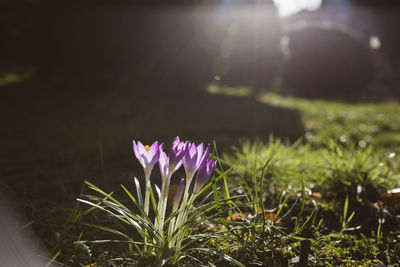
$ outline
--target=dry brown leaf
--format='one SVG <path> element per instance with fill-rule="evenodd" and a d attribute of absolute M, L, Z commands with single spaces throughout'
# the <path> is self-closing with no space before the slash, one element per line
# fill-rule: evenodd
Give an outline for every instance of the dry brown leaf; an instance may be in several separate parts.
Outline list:
<path fill-rule="evenodd" d="M 316 128 L 317 128 L 315 123 L 311 122 L 307 122 L 305 125 L 305 130 L 310 132 L 316 130 Z"/>
<path fill-rule="evenodd" d="M 312 192 L 310 196 L 309 194 L 309 198 L 313 200 L 317 200 L 322 199 L 322 194 L 319 192 Z"/>
<path fill-rule="evenodd" d="M 225 219 L 229 222 L 232 221 L 242 221 L 242 220 L 247 217 L 245 217 L 241 214 L 237 213 L 233 213 L 235 214 L 232 214 L 232 219 L 231 216 L 229 216 Z"/>

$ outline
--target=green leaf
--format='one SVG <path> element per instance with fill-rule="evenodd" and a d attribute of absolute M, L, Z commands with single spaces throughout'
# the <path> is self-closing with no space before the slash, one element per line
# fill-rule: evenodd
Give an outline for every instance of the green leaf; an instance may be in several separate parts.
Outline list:
<path fill-rule="evenodd" d="M 137 203 L 136 200 L 130 192 L 121 184 L 121 186 L 129 197 L 130 197 L 132 201 L 136 204 Z"/>
<path fill-rule="evenodd" d="M 128 240 L 130 240 L 130 237 L 129 237 L 123 233 L 114 229 L 107 227 L 93 224 L 89 223 L 80 223 L 83 225 L 87 226 L 101 230 L 109 232 L 120 236 Z"/>
<path fill-rule="evenodd" d="M 137 193 L 139 204 L 142 208 L 143 206 L 143 199 L 140 186 L 140 183 L 136 177 L 134 177 L 135 186 L 136 186 Z"/>

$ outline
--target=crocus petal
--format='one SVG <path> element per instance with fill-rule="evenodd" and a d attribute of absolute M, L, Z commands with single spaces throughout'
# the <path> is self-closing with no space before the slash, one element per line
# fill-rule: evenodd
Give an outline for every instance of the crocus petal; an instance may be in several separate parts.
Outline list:
<path fill-rule="evenodd" d="M 138 146 L 134 140 L 133 143 L 133 147 L 134 153 L 136 157 L 142 166 L 145 168 L 145 163 L 140 153 L 139 152 Z M 138 143 L 140 143 L 139 141 Z"/>
<path fill-rule="evenodd" d="M 217 162 L 218 161 L 214 161 L 214 163 L 211 159 L 209 160 L 203 161 L 202 165 L 199 168 L 196 177 L 196 181 L 194 189 L 194 192 L 196 192 L 200 191 L 201 187 L 203 187 L 211 177 L 216 168 Z"/>
<path fill-rule="evenodd" d="M 201 144 L 198 145 L 196 149 L 197 149 L 197 164 L 198 166 L 200 162 L 203 157 L 204 150 L 204 146 L 202 142 Z"/>
<path fill-rule="evenodd" d="M 172 172 L 176 171 L 182 164 L 181 161 L 182 159 L 185 155 L 187 151 L 187 146 L 188 142 L 181 142 L 179 138 L 180 137 L 176 137 L 173 142 L 170 149 L 169 156 L 169 170 Z"/>
<path fill-rule="evenodd" d="M 165 152 L 160 149 L 159 161 L 158 162 L 160 170 L 161 175 L 164 180 L 167 175 L 168 175 L 168 171 L 169 161 L 168 157 Z"/>
<path fill-rule="evenodd" d="M 159 154 L 159 146 L 158 141 L 155 141 L 150 147 L 148 151 L 147 152 L 147 153 L 149 157 L 149 158 L 153 158 L 158 152 Z"/>
<path fill-rule="evenodd" d="M 148 152 L 147 151 L 147 150 L 143 144 L 139 141 L 138 142 L 138 153 L 141 155 Z"/>
<path fill-rule="evenodd" d="M 173 149 L 174 151 L 176 148 L 181 142 L 178 136 L 176 137 L 175 137 L 171 145 L 170 152 L 171 153 Z"/>
<path fill-rule="evenodd" d="M 147 152 L 147 158 L 148 162 L 152 167 L 156 164 L 159 159 L 159 155 L 160 153 L 159 149 L 160 149 L 158 142 L 157 141 L 153 143 Z"/>
<path fill-rule="evenodd" d="M 188 143 L 188 150 L 186 155 L 191 158 L 193 158 L 198 155 L 196 154 L 198 153 L 196 145 L 193 143 Z"/>
<path fill-rule="evenodd" d="M 133 150 L 136 157 L 137 158 L 139 158 L 139 156 L 136 142 L 133 140 Z"/>
<path fill-rule="evenodd" d="M 175 167 L 173 171 L 173 173 L 177 171 L 182 165 L 183 164 L 182 161 L 179 161 L 175 166 Z"/>
<path fill-rule="evenodd" d="M 208 157 L 210 153 L 210 146 L 209 143 L 205 151 L 204 150 L 204 155 L 203 153 L 201 160 L 200 158 L 199 166 L 204 160 L 205 162 Z"/>
<path fill-rule="evenodd" d="M 188 178 L 189 179 L 192 177 L 198 166 L 196 166 L 197 164 L 198 153 L 197 148 L 195 144 L 188 143 L 187 149 L 187 153 L 185 155 L 182 159 L 183 164 L 185 169 L 186 175 Z"/>

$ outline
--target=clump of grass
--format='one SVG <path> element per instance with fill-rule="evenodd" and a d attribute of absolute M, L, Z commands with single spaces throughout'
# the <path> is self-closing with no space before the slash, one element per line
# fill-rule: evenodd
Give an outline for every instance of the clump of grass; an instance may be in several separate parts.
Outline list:
<path fill-rule="evenodd" d="M 136 197 L 122 184 L 123 190 L 129 198 L 133 208 L 129 208 L 126 204 L 116 198 L 113 193 L 107 193 L 89 182 L 85 182 L 95 195 L 86 194 L 77 200 L 92 207 L 86 213 L 95 210 L 100 210 L 116 221 L 115 226 L 123 225 L 118 228 L 90 223 L 83 224 L 119 237 L 119 239 L 99 239 L 90 241 L 82 240 L 76 242 L 89 251 L 87 244 L 101 244 L 105 243 L 118 244 L 127 244 L 129 255 L 135 256 L 148 264 L 161 266 L 178 264 L 183 258 L 189 258 L 200 264 L 202 260 L 194 257 L 192 251 L 212 253 L 221 257 L 226 261 L 243 267 L 241 263 L 230 257 L 208 248 L 196 247 L 196 242 L 203 241 L 211 238 L 228 237 L 217 232 L 209 233 L 192 233 L 195 228 L 205 221 L 210 221 L 218 215 L 212 211 L 216 208 L 217 204 L 210 198 L 211 194 L 205 192 L 213 186 L 215 192 L 215 183 L 225 176 L 225 172 L 214 178 L 212 183 L 207 183 L 215 169 L 217 162 L 209 159 L 209 147 L 204 151 L 203 143 L 198 146 L 189 142 L 181 142 L 177 136 L 171 146 L 169 157 L 163 150 L 163 146 L 156 142 L 151 146 L 145 146 L 139 142 L 133 142 L 135 155 L 143 166 L 145 175 L 145 191 L 143 195 L 139 180 L 135 177 Z M 172 201 L 168 201 L 169 189 L 171 176 L 182 164 L 185 168 L 186 179 L 181 179 Z M 151 170 L 157 161 L 159 163 L 162 180 L 161 191 L 156 185 L 154 191 L 150 179 Z M 196 177 L 192 192 L 190 190 L 190 183 L 196 172 Z M 200 202 L 195 202 L 199 196 L 203 196 Z M 89 264 L 91 261 L 90 252 L 88 252 Z M 167 210 L 168 204 L 173 208 L 169 211 Z M 218 208 L 221 207 L 221 201 L 218 201 Z M 131 235 L 132 229 L 136 234 Z M 230 200 L 226 199 L 223 203 Z"/>
<path fill-rule="evenodd" d="M 89 223 L 84 223 L 84 225 L 93 227 L 111 233 L 121 239 L 109 239 L 89 241 L 77 241 L 78 244 L 124 243 L 128 245 L 129 254 L 133 255 L 154 264 L 176 264 L 188 251 L 197 249 L 190 245 L 201 239 L 206 239 L 208 235 L 193 235 L 189 234 L 190 230 L 200 224 L 205 220 L 212 220 L 213 215 L 203 216 L 205 212 L 213 208 L 213 202 L 206 202 L 207 198 L 203 199 L 199 205 L 192 208 L 187 217 L 186 221 L 177 228 L 184 231 L 183 235 L 178 236 L 181 231 L 176 231 L 170 234 L 161 234 L 151 218 L 145 215 L 142 205 L 139 204 L 140 200 L 136 200 L 130 192 L 126 191 L 135 207 L 134 209 L 130 209 L 112 196 L 112 193 L 106 193 L 89 182 L 86 182 L 90 189 L 95 191 L 100 196 L 88 195 L 83 196 L 88 200 L 83 199 L 79 199 L 80 202 L 88 204 L 97 209 L 101 210 L 114 218 L 132 230 L 126 232 L 106 226 L 97 225 Z M 172 219 L 178 216 L 179 210 L 166 219 L 166 223 L 171 222 Z M 181 238 L 179 247 L 174 247 L 170 245 L 176 242 L 176 238 Z M 127 233 L 134 229 L 139 233 L 132 236 Z M 153 210 L 157 210 L 154 197 L 152 195 Z M 140 241 L 135 240 L 136 237 Z"/>
<path fill-rule="evenodd" d="M 77 242 L 87 245 L 87 251 L 92 243 L 96 244 L 106 242 L 112 244 L 112 250 L 116 249 L 116 242 L 127 244 L 125 251 L 128 259 L 136 258 L 136 264 L 180 264 L 194 266 L 205 264 L 242 266 L 247 265 L 261 265 L 267 262 L 277 266 L 286 266 L 290 264 L 311 264 L 317 266 L 333 266 L 349 264 L 393 264 L 398 258 L 399 247 L 397 243 L 399 232 L 395 230 L 399 225 L 394 208 L 379 204 L 381 193 L 396 185 L 397 164 L 394 157 L 388 157 L 387 150 L 369 146 L 365 148 L 330 140 L 319 146 L 298 142 L 291 144 L 272 137 L 268 144 L 246 142 L 231 155 L 226 154 L 218 161 L 233 168 L 228 171 L 216 170 L 217 174 L 195 197 L 198 201 L 191 200 L 189 189 L 186 204 L 165 216 L 165 225 L 160 229 L 159 208 L 156 199 L 162 199 L 162 193 L 152 185 L 150 192 L 150 213 L 145 213 L 139 182 L 136 181 L 136 197 L 123 187 L 134 208 L 129 208 L 125 202 L 117 200 L 114 194 L 105 192 L 91 184 L 87 183 L 98 196 L 86 195 L 82 201 L 95 207 L 79 214 L 92 213 L 97 209 L 107 213 L 122 223 L 113 223 L 118 227 L 86 224 L 123 238 L 119 240 L 109 239 Z M 181 226 L 174 228 L 174 224 L 179 221 Z M 366 251 L 366 256 L 362 256 L 359 250 Z"/>
<path fill-rule="evenodd" d="M 297 256 L 301 255 L 303 261 L 309 252 L 302 252 L 304 246 L 304 241 L 309 242 L 307 232 L 311 224 L 315 222 L 315 205 L 306 205 L 306 190 L 303 177 L 299 176 L 288 185 L 286 189 L 279 192 L 271 192 L 269 179 L 275 175 L 277 170 L 273 170 L 275 157 L 280 153 L 280 149 L 284 147 L 280 141 L 271 139 L 269 149 L 263 152 L 248 143 L 245 144 L 243 149 L 247 152 L 251 151 L 243 161 L 247 167 L 243 167 L 229 178 L 223 177 L 225 192 L 220 196 L 214 191 L 215 198 L 231 199 L 232 195 L 239 192 L 243 196 L 227 202 L 228 209 L 219 208 L 220 219 L 222 224 L 234 238 L 234 245 L 230 244 L 229 248 L 236 251 L 236 255 L 241 262 L 245 262 L 251 265 L 262 265 L 266 263 L 276 266 L 285 266 Z M 239 187 L 234 189 L 229 186 L 235 180 Z M 265 156 L 270 157 L 260 164 L 260 162 Z M 296 184 L 294 181 L 301 182 Z"/>
<path fill-rule="evenodd" d="M 343 213 L 336 207 L 344 205 L 346 197 L 349 209 L 356 211 L 353 219 L 354 225 L 359 227 L 353 229 L 369 235 L 377 229 L 379 223 L 384 217 L 388 219 L 395 218 L 396 208 L 386 206 L 382 201 L 382 195 L 389 189 L 399 186 L 398 163 L 391 148 L 377 148 L 371 145 L 362 148 L 356 143 L 348 142 L 344 143 L 330 139 L 317 146 L 299 141 L 293 144 L 285 143 L 280 140 L 271 137 L 267 145 L 260 142 L 245 142 L 231 154 L 224 154 L 221 162 L 233 167 L 233 174 L 231 183 L 242 184 L 244 188 L 249 189 L 249 183 L 254 184 L 254 174 L 262 170 L 262 161 L 272 158 L 264 175 L 263 189 L 265 193 L 265 201 L 272 201 L 275 195 L 299 177 L 304 177 L 309 197 L 319 202 L 320 209 L 317 214 L 325 221 L 327 229 L 340 231 L 342 224 L 337 220 Z M 395 228 L 398 224 L 397 219 L 393 219 L 391 223 L 386 223 L 384 228 L 387 230 Z"/>
<path fill-rule="evenodd" d="M 269 140 L 266 144 L 260 141 L 253 142 L 245 141 L 238 147 L 234 147 L 232 152 L 223 154 L 220 162 L 232 167 L 236 180 L 240 184 L 246 185 L 249 181 L 253 181 L 259 174 L 265 162 L 270 161 L 268 167 L 265 171 L 264 184 L 266 192 L 274 193 L 274 191 L 287 186 L 304 173 L 311 164 L 307 165 L 304 164 L 306 157 L 310 157 L 313 152 L 310 144 L 303 144 L 301 139 L 292 144 L 287 141 L 282 141 L 281 139 L 270 136 Z"/>
<path fill-rule="evenodd" d="M 396 208 L 382 205 L 381 194 L 398 183 L 397 168 L 393 158 L 387 157 L 388 150 L 377 149 L 372 146 L 363 148 L 351 143 L 344 144 L 330 139 L 318 147 L 298 142 L 292 145 L 283 143 L 279 140 L 271 138 L 268 144 L 246 142 L 231 155 L 225 154 L 221 161 L 233 167 L 230 184 L 239 184 L 245 196 L 239 203 L 231 204 L 231 210 L 226 211 L 227 220 L 224 224 L 237 239 L 238 256 L 242 261 L 257 264 L 268 262 L 277 266 L 284 266 L 289 263 L 310 264 L 317 266 L 357 265 L 364 266 L 372 264 L 392 264 L 398 260 L 399 247 L 397 243 L 399 233 L 397 229 L 400 225 L 396 217 Z M 270 221 L 270 225 L 266 225 L 259 218 L 264 218 L 264 212 L 272 212 L 275 219 Z M 266 179 L 286 181 L 278 185 L 274 185 L 274 190 L 270 190 L 271 186 Z M 307 184 L 307 188 L 302 178 L 301 186 L 292 183 L 303 176 Z M 394 219 L 390 224 L 384 217 Z M 273 199 L 277 200 L 275 206 L 270 204 Z M 282 184 L 286 184 L 287 189 L 282 191 Z M 235 215 L 241 221 L 234 221 Z M 261 164 L 264 159 L 268 166 Z M 248 214 L 257 214 L 249 217 Z M 313 191 L 319 195 L 314 196 Z"/>
<path fill-rule="evenodd" d="M 363 148 L 354 143 L 349 142 L 345 144 L 335 140 L 329 139 L 319 146 L 314 146 L 308 143 L 304 143 L 300 140 L 292 144 L 283 142 L 279 139 L 271 137 L 268 143 L 244 141 L 239 148 L 234 148 L 233 153 L 227 153 L 222 156 L 221 162 L 232 167 L 238 181 L 245 184 L 252 179 L 254 173 L 259 171 L 266 159 L 273 158 L 266 173 L 265 186 L 273 185 L 281 189 L 302 174 L 311 187 L 324 187 L 328 190 L 344 194 L 337 194 L 344 197 L 348 194 L 352 195 L 357 192 L 357 187 L 362 186 L 358 190 L 368 194 L 367 198 L 376 200 L 376 192 L 382 192 L 399 184 L 397 171 L 399 162 L 391 156 L 396 153 L 391 153 L 392 149 L 377 148 L 371 145 Z"/>
<path fill-rule="evenodd" d="M 338 197 L 349 196 L 351 200 L 363 202 L 368 200 L 375 202 L 379 197 L 379 193 L 389 189 L 395 182 L 393 170 L 388 166 L 387 161 L 383 155 L 375 151 L 373 146 L 369 146 L 365 148 L 360 148 L 352 144 L 340 144 L 329 139 L 321 153 L 321 158 L 325 164 L 325 168 L 320 171 L 320 176 L 325 178 L 325 182 L 328 188 Z M 378 156 L 374 155 L 376 152 Z"/>

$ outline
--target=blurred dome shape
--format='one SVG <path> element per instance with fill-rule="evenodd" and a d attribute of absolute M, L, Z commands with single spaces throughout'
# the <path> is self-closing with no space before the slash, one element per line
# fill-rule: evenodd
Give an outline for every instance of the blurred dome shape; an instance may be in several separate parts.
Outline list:
<path fill-rule="evenodd" d="M 312 11 L 314 11 L 320 8 L 322 0 L 273 0 L 274 3 L 278 10 L 279 15 L 282 17 L 287 17 L 297 13 L 303 10 Z"/>
<path fill-rule="evenodd" d="M 284 86 L 283 90 L 295 95 L 312 98 L 324 98 L 346 100 L 356 100 L 363 96 L 366 92 L 374 78 L 375 70 L 369 46 L 352 35 L 339 28 L 331 27 L 319 27 L 315 25 L 297 29 L 286 34 L 290 39 L 289 46 L 290 56 L 285 63 L 283 78 Z"/>

